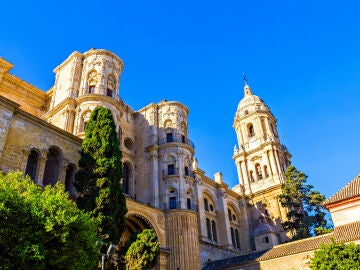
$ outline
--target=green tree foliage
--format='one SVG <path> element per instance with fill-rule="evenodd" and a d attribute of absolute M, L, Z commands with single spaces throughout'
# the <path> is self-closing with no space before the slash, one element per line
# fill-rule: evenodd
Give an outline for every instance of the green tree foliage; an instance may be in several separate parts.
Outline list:
<path fill-rule="evenodd" d="M 332 243 L 328 245 L 322 244 L 320 249 L 315 252 L 313 257 L 310 262 L 310 268 L 313 270 L 360 270 L 360 246 L 353 243 L 348 244 L 340 243 L 335 243 L 332 239 Z"/>
<path fill-rule="evenodd" d="M 68 194 L 64 192 L 63 184 L 57 184 L 53 187 L 49 186 L 42 188 L 37 186 L 28 178 L 23 178 L 21 173 L 10 173 L 6 175 L 0 174 L 0 269 L 35 269 L 39 270 L 46 269 L 95 269 L 98 259 L 96 244 L 97 238 L 97 227 L 95 222 L 89 215 L 78 209 L 75 203 L 68 199 Z"/>
<path fill-rule="evenodd" d="M 104 107 L 96 107 L 92 113 L 89 121 L 86 126 L 85 137 L 82 144 L 81 157 L 78 163 L 79 169 L 75 177 L 75 186 L 80 195 L 77 201 L 78 208 L 91 213 L 94 218 L 98 221 L 98 235 L 106 242 L 118 243 L 125 226 L 125 216 L 127 212 L 125 197 L 123 193 L 120 181 L 122 174 L 121 152 L 119 148 L 119 143 L 114 120 L 110 110 Z"/>
<path fill-rule="evenodd" d="M 298 170 L 293 166 L 289 166 L 284 174 L 285 182 L 282 193 L 279 195 L 279 199 L 282 206 L 288 208 L 287 219 L 282 225 L 286 231 L 296 232 L 293 238 L 295 240 L 304 238 L 323 233 L 329 232 L 325 215 L 325 210 L 323 203 L 325 200 L 325 196 L 316 191 L 313 190 L 313 186 L 306 183 L 307 176 L 302 172 Z"/>
<path fill-rule="evenodd" d="M 126 270 L 146 270 L 150 269 L 157 264 L 158 256 L 159 256 L 160 244 L 158 241 L 157 235 L 150 229 L 145 229 L 143 232 L 137 235 L 137 240 L 131 244 L 125 255 L 126 265 Z"/>

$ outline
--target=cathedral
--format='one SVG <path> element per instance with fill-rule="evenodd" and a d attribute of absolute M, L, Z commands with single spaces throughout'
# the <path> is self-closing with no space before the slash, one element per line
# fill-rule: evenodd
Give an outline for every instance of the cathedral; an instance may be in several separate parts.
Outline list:
<path fill-rule="evenodd" d="M 157 103 L 152 103 L 136 111 L 123 101 L 120 91 L 120 79 L 124 64 L 118 56 L 108 50 L 92 49 L 84 53 L 74 52 L 54 69 L 55 77 L 54 85 L 45 92 L 9 73 L 13 65 L 0 57 L 0 170 L 4 173 L 17 170 L 29 175 L 37 185 L 44 186 L 61 182 L 73 197 L 77 194 L 73 184 L 85 127 L 95 106 L 105 106 L 111 110 L 117 127 L 118 137 L 122 153 L 123 173 L 122 183 L 128 206 L 126 230 L 120 240 L 123 244 L 135 231 L 151 228 L 157 234 L 161 247 L 159 262 L 155 269 L 184 270 L 200 269 L 205 263 L 237 256 L 271 248 L 288 240 L 288 236 L 280 225 L 286 218 L 287 210 L 280 205 L 278 199 L 284 180 L 284 171 L 290 164 L 291 155 L 280 141 L 277 130 L 276 119 L 262 99 L 256 96 L 245 80 L 244 96 L 235 109 L 233 128 L 237 136 L 237 144 L 234 148 L 233 158 L 238 175 L 238 184 L 231 188 L 223 181 L 221 172 L 216 173 L 213 179 L 205 175 L 194 155 L 196 150 L 188 129 L 189 109 L 182 103 L 164 100 Z"/>

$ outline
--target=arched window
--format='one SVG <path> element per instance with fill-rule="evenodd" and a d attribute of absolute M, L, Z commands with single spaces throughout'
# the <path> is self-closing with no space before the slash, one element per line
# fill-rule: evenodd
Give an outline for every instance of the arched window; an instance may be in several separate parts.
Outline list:
<path fill-rule="evenodd" d="M 232 244 L 235 248 L 236 246 L 235 233 L 233 228 L 230 228 L 231 234 Z"/>
<path fill-rule="evenodd" d="M 217 242 L 217 238 L 216 225 L 215 221 L 214 220 L 211 222 L 212 226 L 212 233 L 213 241 L 216 242 Z"/>
<path fill-rule="evenodd" d="M 206 222 L 207 232 L 207 236 L 210 241 L 212 240 L 211 228 L 211 224 L 209 219 L 207 217 Z"/>
<path fill-rule="evenodd" d="M 255 136 L 254 128 L 252 124 L 250 124 L 252 123 L 248 124 L 248 136 L 249 138 Z"/>
<path fill-rule="evenodd" d="M 250 170 L 249 173 L 250 177 L 250 181 L 253 182 L 255 182 L 254 175 L 252 170 Z"/>
<path fill-rule="evenodd" d="M 237 229 L 235 229 L 235 236 L 236 244 L 236 248 L 240 249 L 240 248 L 239 233 Z"/>
<path fill-rule="evenodd" d="M 228 207 L 228 217 L 231 222 L 232 220 L 232 213 L 230 209 Z"/>
<path fill-rule="evenodd" d="M 25 175 L 29 175 L 31 179 L 35 182 L 36 180 L 37 173 L 39 161 L 40 154 L 39 156 L 39 154 L 35 149 L 31 150 L 27 160 L 27 163 L 25 171 Z"/>
<path fill-rule="evenodd" d="M 164 123 L 164 127 L 170 130 L 173 126 L 173 124 L 171 120 L 169 119 L 167 119 Z"/>
<path fill-rule="evenodd" d="M 187 204 L 187 209 L 191 210 L 192 208 L 192 191 L 193 190 L 189 189 L 187 191 L 187 202 L 186 200 Z"/>
<path fill-rule="evenodd" d="M 177 207 L 177 192 L 175 188 L 170 188 L 169 191 L 169 208 L 172 209 L 176 209 Z"/>
<path fill-rule="evenodd" d="M 171 156 L 168 156 L 167 161 L 167 175 L 173 175 L 177 174 L 175 172 L 175 164 L 176 160 L 175 157 Z"/>
<path fill-rule="evenodd" d="M 206 198 L 204 198 L 204 207 L 205 211 L 209 211 L 209 206 L 208 199 Z"/>
<path fill-rule="evenodd" d="M 93 71 L 89 72 L 87 79 L 88 93 L 89 94 L 94 94 L 95 92 L 95 87 L 97 83 L 97 73 L 94 69 Z"/>
<path fill-rule="evenodd" d="M 126 162 L 123 165 L 123 177 L 122 182 L 123 192 L 126 194 L 130 195 L 130 186 L 132 174 L 131 166 Z"/>
<path fill-rule="evenodd" d="M 257 177 L 259 180 L 263 179 L 263 177 L 260 164 L 258 163 L 256 163 L 255 166 Z"/>
<path fill-rule="evenodd" d="M 266 178 L 270 176 L 269 175 L 268 169 L 266 165 L 264 165 L 263 169 L 264 167 L 264 173 Z"/>
<path fill-rule="evenodd" d="M 91 111 L 87 110 L 89 111 L 87 111 L 82 114 L 82 119 L 81 117 L 82 122 L 82 126 L 80 132 L 85 132 L 86 128 L 87 125 L 90 119 L 91 115 Z"/>
<path fill-rule="evenodd" d="M 69 193 L 71 197 L 75 197 L 76 195 L 76 190 L 74 186 L 75 179 L 76 167 L 74 164 L 69 164 L 66 169 L 65 184 L 65 191 L 69 192 Z"/>
<path fill-rule="evenodd" d="M 115 89 L 116 85 L 116 81 L 114 76 L 112 74 L 108 76 L 107 83 L 107 91 L 106 95 L 110 97 L 113 97 L 113 93 Z"/>
<path fill-rule="evenodd" d="M 43 185 L 47 185 L 52 184 L 50 185 L 55 185 L 58 180 L 59 172 L 60 168 L 61 156 L 59 150 L 55 148 L 50 148 L 48 153 L 47 155 L 47 159 L 45 165 L 43 180 Z"/>

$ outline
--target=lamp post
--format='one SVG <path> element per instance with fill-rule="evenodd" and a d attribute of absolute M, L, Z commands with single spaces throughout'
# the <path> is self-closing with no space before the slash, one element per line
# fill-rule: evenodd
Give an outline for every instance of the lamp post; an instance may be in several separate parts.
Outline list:
<path fill-rule="evenodd" d="M 107 246 L 103 241 L 99 241 L 101 242 L 98 242 L 99 250 L 99 254 L 100 252 L 102 256 L 101 269 L 104 270 L 105 264 L 105 258 L 106 256 L 111 257 L 115 252 L 118 246 L 111 243 L 109 244 L 108 249 Z M 106 247 L 107 249 L 106 251 Z"/>

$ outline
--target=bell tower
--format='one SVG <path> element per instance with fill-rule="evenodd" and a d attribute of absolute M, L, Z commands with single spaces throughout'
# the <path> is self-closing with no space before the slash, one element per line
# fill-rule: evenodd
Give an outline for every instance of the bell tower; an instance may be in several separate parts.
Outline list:
<path fill-rule="evenodd" d="M 268 248 L 279 243 L 277 239 L 281 242 L 285 241 L 286 236 L 280 224 L 286 219 L 286 209 L 281 206 L 278 200 L 278 196 L 281 192 L 282 186 L 284 182 L 284 173 L 286 169 L 291 163 L 291 154 L 287 151 L 286 147 L 281 144 L 277 130 L 276 123 L 277 121 L 264 101 L 253 93 L 245 78 L 244 97 L 239 103 L 235 116 L 233 125 L 237 136 L 238 146 L 235 145 L 233 158 L 237 168 L 239 183 L 240 184 L 233 189 L 241 194 L 248 196 L 254 208 L 252 215 L 255 244 L 257 249 Z"/>

